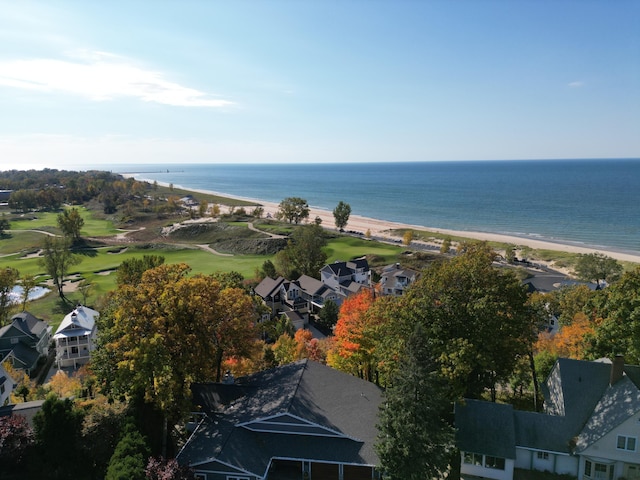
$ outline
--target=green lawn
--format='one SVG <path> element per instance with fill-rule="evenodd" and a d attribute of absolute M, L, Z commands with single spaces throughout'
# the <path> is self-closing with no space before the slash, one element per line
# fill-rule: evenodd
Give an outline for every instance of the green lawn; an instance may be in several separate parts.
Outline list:
<path fill-rule="evenodd" d="M 404 249 L 398 246 L 375 242 L 353 237 L 346 236 L 344 237 L 337 237 L 330 240 L 325 250 L 328 256 L 327 263 L 332 263 L 339 260 L 345 261 L 366 255 L 376 256 L 382 263 L 392 263 L 396 262 L 397 257 Z"/>

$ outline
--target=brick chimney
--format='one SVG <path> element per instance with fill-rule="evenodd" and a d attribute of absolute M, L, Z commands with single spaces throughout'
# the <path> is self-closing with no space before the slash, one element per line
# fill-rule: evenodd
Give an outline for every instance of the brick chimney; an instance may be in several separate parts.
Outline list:
<path fill-rule="evenodd" d="M 624 371 L 624 355 L 616 355 L 612 362 L 611 366 L 610 379 L 610 386 L 612 386 L 618 381 L 622 378 Z"/>

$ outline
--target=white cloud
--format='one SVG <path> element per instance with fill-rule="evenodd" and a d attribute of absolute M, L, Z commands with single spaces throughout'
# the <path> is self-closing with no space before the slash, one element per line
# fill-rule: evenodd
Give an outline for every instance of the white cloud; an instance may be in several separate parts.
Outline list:
<path fill-rule="evenodd" d="M 568 87 L 573 88 L 579 88 L 584 86 L 584 82 L 580 81 L 573 81 L 568 84 Z"/>
<path fill-rule="evenodd" d="M 231 101 L 221 99 L 192 88 L 167 80 L 162 73 L 140 68 L 115 55 L 103 52 L 80 52 L 71 60 L 40 59 L 0 61 L 0 86 L 48 92 L 63 92 L 82 96 L 95 101 L 104 101 L 122 97 L 133 97 L 144 101 L 176 106 L 201 107 L 223 107 L 233 105 Z"/>

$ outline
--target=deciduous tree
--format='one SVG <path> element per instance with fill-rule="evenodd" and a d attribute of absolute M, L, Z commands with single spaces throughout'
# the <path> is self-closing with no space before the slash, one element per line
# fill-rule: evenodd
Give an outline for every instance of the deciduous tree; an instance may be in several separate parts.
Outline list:
<path fill-rule="evenodd" d="M 40 263 L 51 278 L 61 299 L 66 299 L 63 291 L 64 281 L 64 277 L 68 274 L 71 267 L 81 262 L 81 258 L 71 252 L 71 242 L 67 239 L 51 237 L 45 237 L 43 251 L 43 256 Z"/>
<path fill-rule="evenodd" d="M 326 262 L 327 256 L 323 249 L 326 244 L 326 240 L 323 229 L 319 225 L 312 224 L 299 227 L 292 234 L 286 247 L 276 255 L 276 263 L 280 274 L 288 278 L 296 278 L 301 275 L 307 275 L 318 279 L 320 275 L 320 270 Z"/>
<path fill-rule="evenodd" d="M 617 260 L 601 253 L 595 253 L 583 254 L 579 255 L 575 268 L 576 273 L 580 279 L 587 281 L 596 281 L 597 285 L 602 280 L 609 282 L 614 281 L 619 278 L 622 271 L 622 267 Z"/>
<path fill-rule="evenodd" d="M 5 218 L 4 213 L 0 219 L 0 238 L 4 236 L 5 232 L 5 231 L 10 229 L 10 224 L 9 220 Z"/>
<path fill-rule="evenodd" d="M 4 326 L 8 321 L 11 308 L 11 292 L 16 285 L 19 277 L 19 272 L 17 269 L 10 267 L 0 268 L 0 326 Z"/>
<path fill-rule="evenodd" d="M 276 215 L 278 218 L 282 218 L 288 221 L 288 222 L 297 224 L 308 217 L 310 212 L 308 203 L 305 199 L 298 197 L 287 197 L 280 202 L 278 211 Z"/>
<path fill-rule="evenodd" d="M 348 222 L 351 213 L 351 209 L 350 205 L 342 201 L 340 201 L 334 209 L 333 212 L 336 228 L 340 230 L 344 229 Z"/>
<path fill-rule="evenodd" d="M 509 379 L 518 358 L 528 353 L 534 340 L 534 316 L 527 303 L 526 291 L 516 277 L 508 270 L 493 268 L 492 263 L 496 256 L 495 252 L 485 244 L 471 244 L 466 246 L 465 252 L 451 260 L 432 264 L 398 301 L 397 320 L 389 330 L 386 336 L 400 338 L 409 331 L 409 326 L 419 322 L 425 327 L 430 340 L 430 345 L 440 365 L 442 374 L 449 379 L 459 395 L 469 398 L 478 398 L 484 389 L 490 389 L 494 400 L 496 383 Z M 391 348 L 388 355 L 394 355 Z M 401 347 L 394 345 L 395 350 Z"/>
<path fill-rule="evenodd" d="M 26 305 L 29 300 L 29 296 L 34 290 L 38 285 L 38 281 L 34 275 L 23 275 L 20 280 L 20 285 L 22 289 L 22 311 L 26 311 Z"/>
<path fill-rule="evenodd" d="M 159 266 L 145 272 L 137 285 L 120 284 L 100 318 L 99 333 L 99 345 L 92 360 L 94 371 L 108 393 L 115 394 L 142 395 L 146 402 L 153 404 L 169 419 L 178 420 L 189 407 L 190 386 L 193 381 L 220 381 L 222 361 L 227 357 L 242 357 L 249 353 L 255 339 L 254 324 L 257 318 L 254 302 L 244 290 L 237 288 L 222 288 L 219 282 L 211 276 L 197 275 L 189 278 L 189 267 L 185 264 Z"/>
<path fill-rule="evenodd" d="M 54 394 L 50 394 L 33 420 L 40 470 L 41 478 L 60 479 L 60 480 L 68 478 L 69 472 L 78 466 L 77 453 L 80 447 L 80 442 L 84 413 L 74 405 L 73 401 L 69 399 L 59 399 Z"/>
<path fill-rule="evenodd" d="M 592 358 L 606 357 L 611 358 L 618 354 L 625 355 L 625 361 L 631 364 L 640 364 L 640 266 L 632 271 L 624 273 L 620 279 L 602 291 L 594 300 L 593 310 L 596 316 L 596 326 L 594 334 L 590 341 L 589 354 Z"/>
<path fill-rule="evenodd" d="M 70 238 L 73 242 L 77 242 L 80 238 L 80 232 L 84 224 L 84 220 L 80 214 L 79 210 L 75 207 L 70 209 L 66 209 L 57 216 L 57 222 L 64 235 Z"/>
<path fill-rule="evenodd" d="M 145 255 L 141 258 L 131 258 L 123 261 L 117 269 L 116 280 L 119 285 L 125 284 L 134 285 L 140 281 L 144 272 L 146 271 L 164 264 L 165 260 L 164 256 L 152 255 Z"/>
<path fill-rule="evenodd" d="M 0 478 L 5 474 L 14 473 L 21 469 L 24 474 L 24 468 L 22 464 L 26 457 L 28 452 L 34 443 L 34 434 L 32 429 L 24 416 L 12 414 L 7 416 L 0 416 Z"/>

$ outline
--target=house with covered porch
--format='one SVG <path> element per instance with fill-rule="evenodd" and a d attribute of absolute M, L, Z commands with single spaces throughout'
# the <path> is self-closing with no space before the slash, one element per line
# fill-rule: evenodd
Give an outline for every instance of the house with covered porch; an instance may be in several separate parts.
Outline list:
<path fill-rule="evenodd" d="M 89 362 L 91 353 L 95 346 L 95 342 L 97 334 L 97 326 L 96 321 L 99 315 L 98 312 L 86 306 L 78 305 L 74 310 L 65 316 L 53 337 L 55 342 L 56 354 L 55 361 L 58 368 L 69 367 L 76 368 Z"/>

